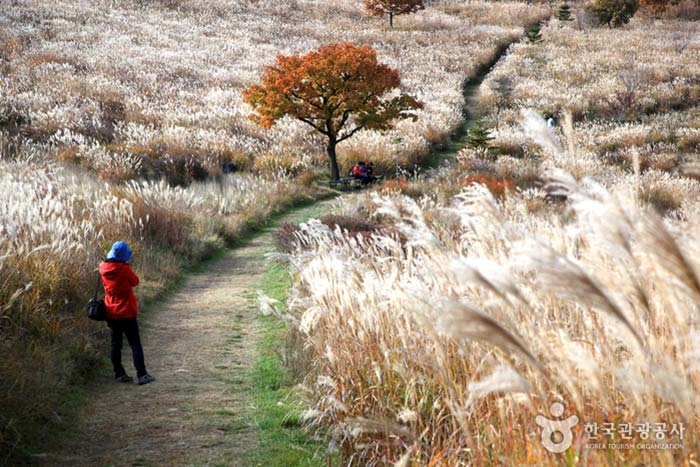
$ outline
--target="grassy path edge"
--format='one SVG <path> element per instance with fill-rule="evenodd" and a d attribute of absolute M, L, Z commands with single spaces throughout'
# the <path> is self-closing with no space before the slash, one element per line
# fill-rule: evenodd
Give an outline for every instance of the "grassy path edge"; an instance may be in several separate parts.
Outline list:
<path fill-rule="evenodd" d="M 245 377 L 247 390 L 251 405 L 250 412 L 244 416 L 258 429 L 259 445 L 244 454 L 247 465 L 273 467 L 320 467 L 328 464 L 328 458 L 323 452 L 326 446 L 323 440 L 316 439 L 302 427 L 301 414 L 303 403 L 296 388 L 297 381 L 289 374 L 282 357 L 287 337 L 287 328 L 281 320 L 274 316 L 267 316 L 257 313 L 258 340 L 256 347 L 256 357 L 253 367 Z M 282 309 L 286 307 L 291 280 L 287 265 L 276 261 L 269 261 L 259 283 L 259 290 L 268 297 L 278 300 Z M 282 222 L 303 222 L 326 212 L 326 206 L 335 200 L 331 199 L 310 204 L 276 217 L 259 234 L 272 235 Z"/>
<path fill-rule="evenodd" d="M 249 453 L 251 465 L 277 467 L 288 466 L 311 467 L 320 467 L 327 464 L 323 452 L 325 445 L 322 440 L 316 439 L 302 428 L 301 412 L 303 407 L 294 383 L 280 356 L 287 336 L 287 329 L 277 317 L 259 315 L 257 319 L 260 330 L 260 340 L 257 347 L 258 355 L 252 371 L 247 375 L 253 407 L 252 421 L 259 429 L 260 441 L 255 453 Z M 290 283 L 287 266 L 279 263 L 271 263 L 265 273 L 261 285 L 262 292 L 269 297 L 279 300 L 282 304 L 286 303 L 287 293 Z"/>

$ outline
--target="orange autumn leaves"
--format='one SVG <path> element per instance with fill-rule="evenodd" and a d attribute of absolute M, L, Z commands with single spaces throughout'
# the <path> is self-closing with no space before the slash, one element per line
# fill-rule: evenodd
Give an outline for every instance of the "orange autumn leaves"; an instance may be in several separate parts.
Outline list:
<path fill-rule="evenodd" d="M 251 118 L 262 126 L 268 128 L 284 116 L 289 116 L 307 124 L 328 137 L 328 153 L 331 160 L 333 175 L 337 175 L 335 165 L 335 145 L 364 129 L 381 131 L 392 128 L 394 120 L 417 117 L 410 111 L 422 108 L 422 104 L 409 95 L 395 91 L 401 86 L 398 71 L 378 62 L 376 53 L 371 47 L 340 43 L 325 46 L 304 55 L 278 56 L 275 65 L 266 67 L 260 83 L 250 86 L 243 94 L 243 98 L 256 112 Z"/>
<path fill-rule="evenodd" d="M 400 86 L 399 72 L 386 65 L 378 63 L 375 50 L 369 47 L 359 47 L 349 43 L 329 45 L 300 56 L 278 56 L 276 66 L 267 66 L 260 85 L 253 85 L 243 93 L 244 101 L 253 107 L 257 114 L 252 119 L 264 127 L 270 128 L 276 120 L 288 115 L 309 124 L 324 134 L 333 133 L 342 138 L 341 131 L 352 119 L 356 127 L 379 130 L 388 129 L 393 118 L 413 117 L 406 111 L 422 107 L 417 101 L 404 93 L 389 99 L 383 98 L 386 94 Z"/>

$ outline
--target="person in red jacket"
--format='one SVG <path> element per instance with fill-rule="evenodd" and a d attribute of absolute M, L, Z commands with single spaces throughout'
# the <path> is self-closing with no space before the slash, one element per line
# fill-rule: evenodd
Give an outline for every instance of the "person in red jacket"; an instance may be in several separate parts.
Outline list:
<path fill-rule="evenodd" d="M 146 371 L 143 351 L 140 339 L 139 330 L 137 321 L 138 307 L 137 299 L 132 288 L 139 284 L 139 279 L 128 264 L 132 254 L 132 250 L 125 242 L 119 241 L 114 244 L 108 254 L 105 261 L 101 263 L 99 269 L 105 292 L 105 304 L 107 312 L 107 323 L 111 331 L 111 356 L 114 372 L 115 380 L 121 382 L 132 382 L 133 378 L 127 374 L 121 362 L 121 355 L 123 338 L 125 334 L 132 350 L 133 362 L 137 371 L 138 385 L 146 384 L 156 380 Z"/>
<path fill-rule="evenodd" d="M 361 180 L 363 186 L 369 184 L 372 180 L 370 174 L 369 176 L 368 168 L 365 162 L 361 161 L 356 163 L 352 170 L 353 178 Z"/>

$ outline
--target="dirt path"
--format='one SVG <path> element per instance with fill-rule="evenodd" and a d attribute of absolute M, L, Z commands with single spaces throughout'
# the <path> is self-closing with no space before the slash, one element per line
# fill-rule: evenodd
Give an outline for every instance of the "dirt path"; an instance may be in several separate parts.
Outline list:
<path fill-rule="evenodd" d="M 463 113 L 464 117 L 460 126 L 449 142 L 442 148 L 434 152 L 429 166 L 436 167 L 447 162 L 453 162 L 456 156 L 459 152 L 467 143 L 468 132 L 480 116 L 477 107 L 480 88 L 494 67 L 507 55 L 509 46 L 523 39 L 521 38 L 514 41 L 505 43 L 500 46 L 490 61 L 482 66 L 473 77 L 467 80 L 463 84 L 462 91 L 465 101 Z M 528 27 L 533 24 L 525 26 Z"/>
<path fill-rule="evenodd" d="M 245 417 L 250 411 L 246 397 L 245 374 L 255 362 L 257 335 L 255 316 L 257 312 L 257 290 L 266 267 L 265 254 L 274 250 L 274 224 L 254 236 L 242 246 L 207 264 L 206 271 L 190 275 L 180 289 L 159 305 L 151 307 L 140 322 L 147 367 L 158 381 L 144 386 L 116 383 L 104 371 L 88 391 L 93 402 L 82 414 L 79 433 L 66 443 L 60 452 L 48 454 L 43 459 L 46 466 L 177 466 L 196 465 L 243 466 L 242 454 L 254 448 L 257 439 L 255 427 Z M 334 200 L 327 200 L 291 212 L 275 222 L 300 222 L 331 208 Z M 123 354 L 125 368 L 133 375 L 130 350 L 126 344 Z"/>

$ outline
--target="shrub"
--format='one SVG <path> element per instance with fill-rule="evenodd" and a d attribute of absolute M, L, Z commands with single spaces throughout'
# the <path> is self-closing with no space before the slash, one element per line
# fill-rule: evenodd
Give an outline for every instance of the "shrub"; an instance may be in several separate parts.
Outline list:
<path fill-rule="evenodd" d="M 492 147 L 491 142 L 496 138 L 491 134 L 491 130 L 488 126 L 484 118 L 479 118 L 469 130 L 466 139 L 468 146 L 479 153 L 483 156 L 494 152 L 495 148 Z"/>
<path fill-rule="evenodd" d="M 72 60 L 55 54 L 49 53 L 44 53 L 35 55 L 30 58 L 30 63 L 35 66 L 38 66 L 44 64 L 73 64 Z"/>
<path fill-rule="evenodd" d="M 297 235 L 300 230 L 298 225 L 286 222 L 281 224 L 279 228 L 274 232 L 273 236 L 275 240 L 275 244 L 278 251 L 284 253 L 290 253 L 295 250 L 297 241 Z"/>
<path fill-rule="evenodd" d="M 629 22 L 639 8 L 639 0 L 595 0 L 588 8 L 599 23 L 607 25 L 611 28 L 615 27 L 619 27 Z"/>
<path fill-rule="evenodd" d="M 314 173 L 308 170 L 305 170 L 295 177 L 295 182 L 302 186 L 309 187 L 314 183 L 315 177 Z"/>
<path fill-rule="evenodd" d="M 639 195 L 641 200 L 648 203 L 655 208 L 660 215 L 665 215 L 680 208 L 683 202 L 684 194 L 680 188 L 674 185 L 673 181 L 669 179 L 661 178 L 657 181 L 650 176 L 644 178 L 642 186 Z"/>
<path fill-rule="evenodd" d="M 565 22 L 570 22 L 574 20 L 571 13 L 571 9 L 569 5 L 567 3 L 563 3 L 559 8 L 557 15 L 557 19 L 560 21 Z"/>
<path fill-rule="evenodd" d="M 194 181 L 201 181 L 206 180 L 208 176 L 208 172 L 202 164 L 200 160 L 191 155 L 185 156 L 171 156 L 167 154 L 156 162 L 156 166 L 160 174 L 173 186 L 186 186 L 190 184 Z"/>
<path fill-rule="evenodd" d="M 339 228 L 351 234 L 366 232 L 371 232 L 377 229 L 377 225 L 372 221 L 370 221 L 358 215 L 349 216 L 351 215 L 325 214 L 319 218 L 319 221 L 332 229 Z"/>
<path fill-rule="evenodd" d="M 365 218 L 361 214 L 351 215 L 346 215 L 326 214 L 317 219 L 323 224 L 334 230 L 338 228 L 346 232 L 351 236 L 364 236 L 376 231 L 378 228 L 378 224 Z M 292 253 L 296 248 L 299 241 L 301 230 L 299 226 L 291 223 L 283 223 L 274 233 L 275 243 L 278 251 L 285 253 Z M 307 242 L 302 242 L 302 248 L 306 248 Z"/>
<path fill-rule="evenodd" d="M 514 142 L 498 142 L 495 146 L 495 148 L 500 154 L 509 156 L 514 158 L 521 159 L 525 157 L 525 153 L 526 149 L 523 144 L 518 144 Z"/>
<path fill-rule="evenodd" d="M 530 44 L 536 44 L 542 42 L 543 39 L 541 35 L 541 25 L 534 25 L 526 29 L 526 38 Z"/>
<path fill-rule="evenodd" d="M 647 10 L 654 16 L 658 16 L 662 14 L 672 2 L 677 4 L 677 0 L 641 0 L 641 5 Z"/>
<path fill-rule="evenodd" d="M 515 190 L 515 184 L 509 180 L 489 175 L 477 174 L 479 175 L 470 175 L 464 178 L 460 183 L 464 186 L 468 186 L 474 184 L 479 184 L 485 186 L 494 196 L 503 197 Z"/>
<path fill-rule="evenodd" d="M 539 173 L 532 171 L 528 171 L 517 177 L 517 178 L 514 182 L 515 186 L 523 190 L 534 188 L 540 188 L 544 185 L 544 181 Z"/>
<path fill-rule="evenodd" d="M 15 58 L 20 54 L 24 44 L 22 39 L 18 37 L 12 37 L 0 41 L 0 58 L 7 61 L 11 61 Z"/>
<path fill-rule="evenodd" d="M 700 152 L 700 133 L 694 134 L 685 135 L 680 138 L 678 142 L 678 146 L 679 150 L 689 152 Z"/>
<path fill-rule="evenodd" d="M 678 18 L 686 20 L 700 20 L 700 5 L 697 0 L 682 0 L 673 3 L 667 7 L 666 15 L 673 18 Z"/>
<path fill-rule="evenodd" d="M 239 172 L 240 171 L 248 171 L 252 169 L 254 164 L 254 160 L 243 152 L 224 149 L 217 154 L 218 158 L 217 159 L 218 165 L 217 169 L 220 170 L 223 164 L 232 164 L 233 171 Z M 213 168 L 210 168 L 210 171 L 214 172 Z"/>
<path fill-rule="evenodd" d="M 381 188 L 382 191 L 391 191 L 406 192 L 409 188 L 409 183 L 406 177 L 401 176 L 396 178 L 387 180 L 382 183 Z"/>

